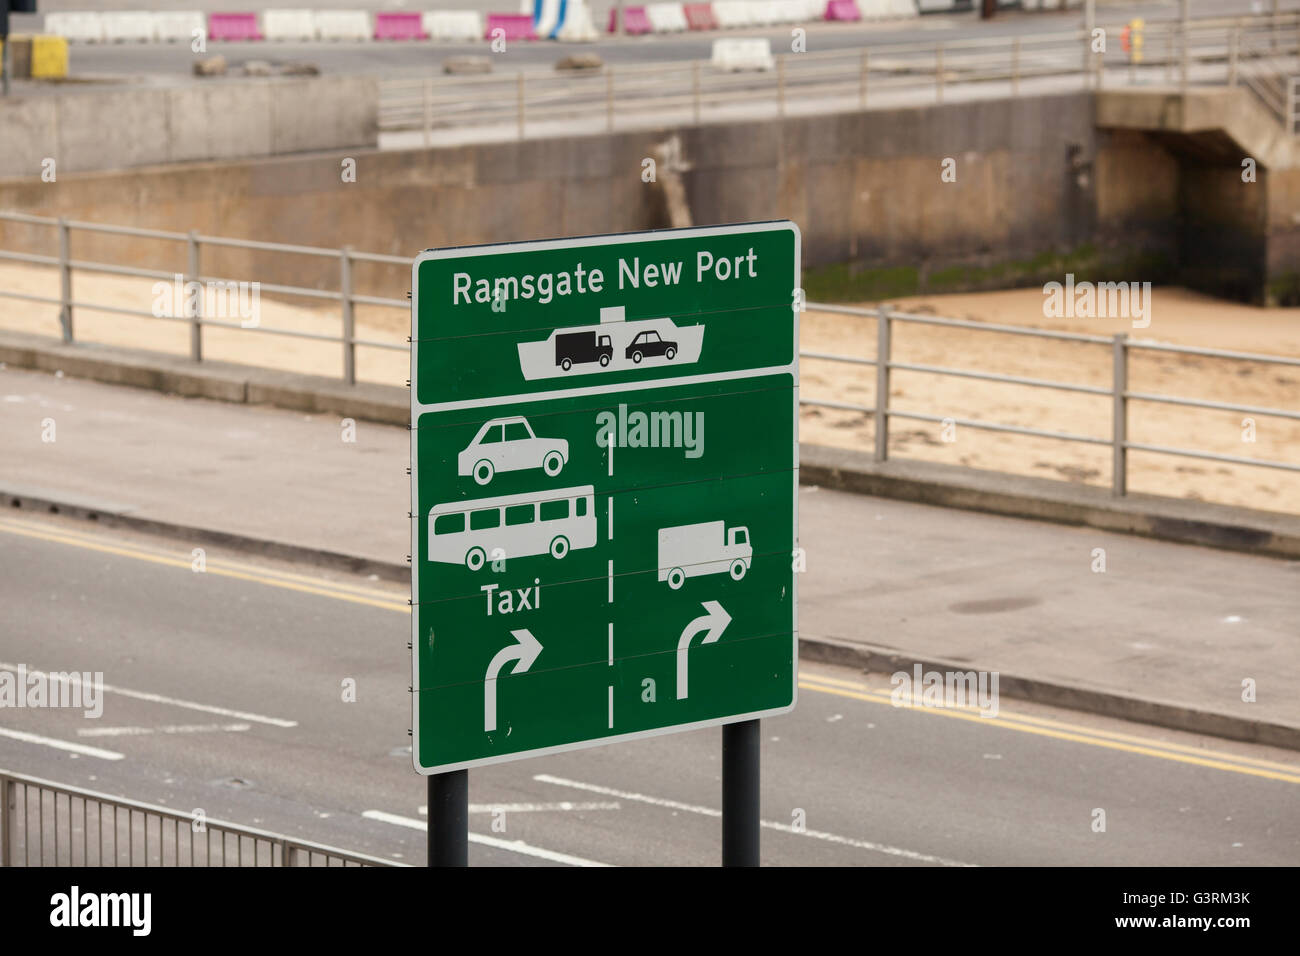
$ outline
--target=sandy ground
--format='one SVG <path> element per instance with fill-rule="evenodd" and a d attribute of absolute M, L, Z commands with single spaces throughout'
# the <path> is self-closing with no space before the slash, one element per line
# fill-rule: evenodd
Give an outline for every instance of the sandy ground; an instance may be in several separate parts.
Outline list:
<path fill-rule="evenodd" d="M 1220 301 L 1175 288 L 1157 288 L 1153 296 L 1150 327 L 1137 329 L 1123 319 L 1046 318 L 1039 288 L 893 300 L 900 310 L 980 321 L 1104 335 L 1127 332 L 1131 339 L 1300 357 L 1300 309 L 1259 309 Z M 1111 398 L 906 371 L 894 371 L 889 400 L 893 409 L 1110 439 L 1112 411 Z M 896 322 L 893 334 L 893 361 L 991 372 L 1110 388 L 1112 372 L 1111 347 Z M 945 436 L 942 424 L 895 419 L 890 430 L 890 455 L 1108 486 L 1111 474 L 1111 446 L 999 433 L 958 425 Z M 1129 390 L 1300 411 L 1300 368 L 1134 349 L 1129 368 Z M 1129 411 L 1129 440 L 1169 447 L 1300 463 L 1300 420 L 1133 401 Z M 1129 489 L 1300 514 L 1300 473 L 1132 450 L 1129 465 Z M 204 329 L 204 357 L 315 374 L 341 375 L 343 353 L 337 344 L 242 330 Z M 74 319 L 77 340 L 187 354 L 189 333 L 186 323 L 77 309 Z M 874 358 L 875 319 L 809 311 L 802 316 L 802 348 Z M 807 358 L 802 363 L 803 397 L 874 405 L 874 368 Z M 800 436 L 806 442 L 869 450 L 875 441 L 871 414 L 805 407 Z M 78 274 L 74 280 L 74 299 L 148 311 L 153 299 L 150 280 Z M 260 327 L 339 336 L 338 307 L 321 310 L 262 296 Z M 0 327 L 58 336 L 57 307 L 0 298 Z M 402 345 L 410 324 L 406 310 L 358 306 L 357 337 Z M 357 366 L 360 380 L 400 385 L 409 377 L 406 352 L 358 347 Z M 0 263 L 0 290 L 57 297 L 57 277 L 51 269 Z M 1242 422 L 1254 419 L 1254 442 Z"/>

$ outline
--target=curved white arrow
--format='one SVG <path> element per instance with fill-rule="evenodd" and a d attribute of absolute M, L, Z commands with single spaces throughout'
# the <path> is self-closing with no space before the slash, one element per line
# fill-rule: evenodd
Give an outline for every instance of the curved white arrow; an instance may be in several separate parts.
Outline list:
<path fill-rule="evenodd" d="M 707 632 L 700 644 L 706 644 L 716 642 L 732 619 L 717 601 L 706 601 L 701 604 L 708 613 L 694 619 L 686 626 L 679 639 L 677 654 L 677 700 L 685 699 L 688 695 L 688 649 L 691 639 L 697 634 L 703 631 Z"/>
<path fill-rule="evenodd" d="M 492 659 L 486 671 L 484 691 L 484 732 L 495 731 L 497 726 L 496 713 L 496 681 L 501 670 L 506 664 L 512 661 L 516 662 L 510 673 L 517 674 L 527 671 L 544 648 L 528 629 L 511 630 L 511 634 L 518 642 L 502 648 Z"/>

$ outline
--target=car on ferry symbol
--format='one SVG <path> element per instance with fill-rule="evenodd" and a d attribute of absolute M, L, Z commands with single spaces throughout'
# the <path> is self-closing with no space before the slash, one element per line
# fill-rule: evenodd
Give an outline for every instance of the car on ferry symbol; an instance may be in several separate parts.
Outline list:
<path fill-rule="evenodd" d="M 658 332 L 653 330 L 647 330 L 639 333 L 627 347 L 625 351 L 625 357 L 638 364 L 642 361 L 643 357 L 663 355 L 669 362 L 677 355 L 678 342 L 662 339 Z"/>
<path fill-rule="evenodd" d="M 569 457 L 569 443 L 566 439 L 538 437 L 527 420 L 522 415 L 489 420 L 480 428 L 471 442 L 457 457 L 457 475 L 472 476 L 478 485 L 487 485 L 497 472 L 504 472 L 540 468 L 550 477 L 558 475 Z"/>

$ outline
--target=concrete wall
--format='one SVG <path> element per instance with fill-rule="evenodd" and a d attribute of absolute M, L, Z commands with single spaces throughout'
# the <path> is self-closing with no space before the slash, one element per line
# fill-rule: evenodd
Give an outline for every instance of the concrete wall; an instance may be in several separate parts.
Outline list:
<path fill-rule="evenodd" d="M 822 116 L 759 124 L 728 124 L 680 129 L 409 151 L 352 151 L 358 162 L 356 183 L 341 182 L 340 154 L 243 160 L 74 176 L 60 175 L 57 190 L 34 183 L 0 183 L 0 208 L 219 235 L 334 246 L 348 243 L 361 250 L 411 255 L 425 247 L 652 228 L 667 225 L 661 190 L 641 180 L 642 160 L 670 135 L 680 136 L 686 191 L 696 225 L 789 216 L 801 224 L 806 241 L 805 262 L 810 269 L 848 265 L 849 281 L 901 269 L 913 285 L 945 269 L 986 267 L 1074 245 L 1092 232 L 1094 185 L 1071 172 L 1071 150 L 1090 166 L 1095 146 L 1090 99 L 1078 95 Z M 213 252 L 228 274 L 297 283 L 330 286 L 336 281 L 333 263 Z M 73 252 L 93 257 L 100 250 L 138 262 L 159 256 L 158 243 L 87 236 Z M 390 286 L 395 273 L 371 269 L 357 277 L 361 287 Z M 36 238 L 30 229 L 0 225 L 5 245 Z M 956 160 L 956 182 L 940 181 L 944 158 Z M 225 141 L 219 140 L 194 152 L 216 151 Z M 203 131 L 197 130 L 182 140 L 194 145 Z"/>
<path fill-rule="evenodd" d="M 58 175 L 168 163 L 265 156 L 317 150 L 375 146 L 377 142 L 377 79 L 349 76 L 276 78 L 245 81 L 217 81 L 164 88 L 69 87 L 54 95 L 46 93 L 0 99 L 0 179 L 40 177 L 43 159 L 54 158 Z"/>
<path fill-rule="evenodd" d="M 1290 172 L 1271 170 L 1250 204 L 1211 206 L 1189 219 L 1188 207 L 1203 190 L 1227 190 L 1222 161 L 1198 165 L 1170 146 L 1169 134 L 1097 127 L 1093 94 L 1075 94 L 651 131 L 404 151 L 355 150 L 61 176 L 55 189 L 36 182 L 0 182 L 0 209 L 279 242 L 332 246 L 410 256 L 423 248 L 656 228 L 669 224 L 661 186 L 642 182 L 642 160 L 670 137 L 680 140 L 681 174 L 695 225 L 789 217 L 800 224 L 805 241 L 805 286 L 813 297 L 874 298 L 924 291 L 1040 283 L 1071 271 L 1081 278 L 1163 282 L 1180 276 L 1180 257 L 1194 258 L 1196 236 L 1215 237 L 1229 219 L 1259 241 L 1233 247 L 1255 264 L 1267 257 L 1294 263 L 1296 181 Z M 304 257 L 212 249 L 204 253 L 203 272 L 235 278 L 337 289 L 337 262 Z M 74 240 L 74 256 L 183 270 L 184 248 L 154 241 L 85 235 Z M 362 264 L 353 275 L 359 291 L 400 297 L 409 285 L 409 272 Z M 53 251 L 51 232 L 0 223 L 0 247 Z M 339 163 L 345 155 L 357 158 L 356 182 L 342 182 Z M 1262 282 L 1263 268 L 1243 272 L 1252 291 Z M 955 161 L 956 182 L 941 179 L 945 158 Z M 1255 221 L 1277 222 L 1269 235 Z"/>

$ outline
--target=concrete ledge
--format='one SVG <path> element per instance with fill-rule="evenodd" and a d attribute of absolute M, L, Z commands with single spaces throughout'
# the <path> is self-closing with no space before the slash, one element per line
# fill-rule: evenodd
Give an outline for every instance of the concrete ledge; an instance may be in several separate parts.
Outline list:
<path fill-rule="evenodd" d="M 366 384 L 348 386 L 339 380 L 214 361 L 197 364 L 181 356 L 91 344 L 64 345 L 39 336 L 0 330 L 0 363 L 79 377 L 110 384 L 140 387 L 177 395 L 248 404 L 265 404 L 312 413 L 329 413 L 388 424 L 405 425 L 410 421 L 409 391 L 401 387 Z"/>
<path fill-rule="evenodd" d="M 801 446 L 801 483 L 921 503 L 1082 526 L 1178 542 L 1286 558 L 1300 558 L 1300 517 L 1176 498 L 1135 494 L 1118 499 L 1105 488 L 934 463 L 895 460 L 878 463 L 868 453 L 806 444 Z"/>
<path fill-rule="evenodd" d="M 111 527 L 116 527 L 173 538 L 182 538 L 199 546 L 218 547 L 360 575 L 374 575 L 381 579 L 402 583 L 410 582 L 410 567 L 331 551 L 272 541 L 211 529 L 145 518 L 134 514 L 132 506 L 63 497 L 57 500 L 42 491 L 0 486 L 0 509 L 9 512 L 20 510 L 68 516 Z"/>
<path fill-rule="evenodd" d="M 1259 721 L 1211 711 L 1200 710 L 1169 701 L 1136 698 L 1080 685 L 1051 681 L 999 671 L 999 694 L 1003 696 L 1184 731 L 1296 750 L 1300 750 L 1300 727 Z M 983 669 L 978 662 L 957 662 L 935 657 L 922 657 L 861 644 L 800 636 L 800 659 L 859 668 L 868 672 L 891 674 L 899 671 L 910 672 L 917 663 L 925 670 L 963 672 Z"/>

